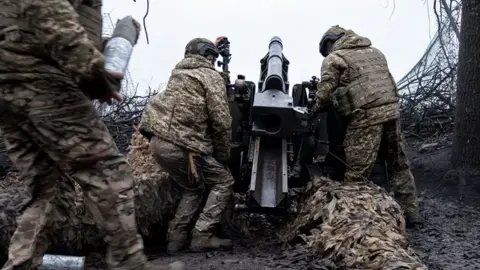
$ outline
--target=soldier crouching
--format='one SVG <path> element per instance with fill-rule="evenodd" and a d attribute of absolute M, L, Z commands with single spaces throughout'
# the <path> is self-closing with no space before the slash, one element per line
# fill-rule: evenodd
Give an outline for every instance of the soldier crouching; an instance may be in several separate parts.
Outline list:
<path fill-rule="evenodd" d="M 201 204 L 205 188 L 211 190 L 205 205 L 193 229 L 190 250 L 196 252 L 222 248 L 232 248 L 231 239 L 219 239 L 213 235 L 214 226 L 218 223 L 231 198 L 234 180 L 225 164 L 230 156 L 231 121 L 224 80 L 214 67 L 214 63 L 219 54 L 217 49 L 211 41 L 203 38 L 195 38 L 188 43 L 185 50 L 185 57 L 174 68 L 167 85 L 166 90 L 156 95 L 145 108 L 139 128 L 143 135 L 151 139 L 151 150 L 159 165 L 167 171 L 173 180 L 183 190 L 174 219 L 169 223 L 167 252 L 172 254 L 185 249 L 188 239 L 188 230 Z"/>
<path fill-rule="evenodd" d="M 393 172 L 391 183 L 395 198 L 404 210 L 408 225 L 419 221 L 418 204 L 415 181 L 410 169 L 409 163 L 404 150 L 399 121 L 399 99 L 398 90 L 389 70 L 385 56 L 377 49 L 372 47 L 369 39 L 358 35 L 352 31 L 344 29 L 338 26 L 334 26 L 325 33 L 320 43 L 320 52 L 325 58 L 322 65 L 321 80 L 317 86 L 316 102 L 312 110 L 313 115 L 322 111 L 333 105 L 337 112 L 348 119 L 344 143 L 346 164 L 345 182 L 362 181 L 369 178 L 377 158 L 381 143 L 385 143 L 388 149 L 387 161 Z"/>

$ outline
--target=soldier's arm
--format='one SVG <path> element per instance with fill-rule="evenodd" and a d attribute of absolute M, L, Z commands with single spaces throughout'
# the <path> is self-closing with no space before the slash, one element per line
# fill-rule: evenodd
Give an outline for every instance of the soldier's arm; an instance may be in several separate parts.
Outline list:
<path fill-rule="evenodd" d="M 103 71 L 104 62 L 104 58 L 102 54 L 89 39 L 86 31 L 78 20 L 78 15 L 68 0 L 31 0 L 29 4 L 25 7 L 25 13 L 29 15 L 35 32 L 38 38 L 46 48 L 50 56 L 59 66 L 68 75 L 80 86 L 82 82 L 92 80 L 99 72 Z"/>
<path fill-rule="evenodd" d="M 317 86 L 316 97 L 316 102 L 313 107 L 312 110 L 313 113 L 319 112 L 325 110 L 331 103 L 331 95 L 339 86 L 341 76 L 344 70 L 347 69 L 347 65 L 345 61 L 340 57 L 334 54 L 331 54 L 325 58 L 322 64 L 320 81 Z"/>
<path fill-rule="evenodd" d="M 229 79 L 229 74 L 228 72 L 220 71 L 219 72 L 219 73 L 224 80 L 225 84 L 229 84 L 229 83 L 230 77 Z"/>
<path fill-rule="evenodd" d="M 210 82 L 207 82 L 206 89 L 206 101 L 209 117 L 212 124 L 212 135 L 214 147 L 214 157 L 220 162 L 225 162 L 229 159 L 231 142 L 231 124 L 232 120 L 228 104 L 226 91 L 225 90 L 225 83 L 222 77 L 218 73 L 212 74 Z"/>

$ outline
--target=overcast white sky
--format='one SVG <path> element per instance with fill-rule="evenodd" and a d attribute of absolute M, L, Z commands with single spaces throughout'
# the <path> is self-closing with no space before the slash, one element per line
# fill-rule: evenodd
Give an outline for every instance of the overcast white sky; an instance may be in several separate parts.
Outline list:
<path fill-rule="evenodd" d="M 313 75 L 319 76 L 322 59 L 318 51 L 318 43 L 324 32 L 332 25 L 339 24 L 371 39 L 373 45 L 383 51 L 386 56 L 393 75 L 398 82 L 421 57 L 436 29 L 436 25 L 430 2 L 426 3 L 422 0 L 397 0 L 394 9 L 392 0 L 208 0 L 150 0 L 150 11 L 146 21 L 150 44 L 147 45 L 144 30 L 134 51 L 129 67 L 134 82 L 139 83 L 141 90 L 150 86 L 156 88 L 167 81 L 174 65 L 183 58 L 184 47 L 189 40 L 196 37 L 204 37 L 212 40 L 221 35 L 227 36 L 231 43 L 232 60 L 230 64 L 231 78 L 235 79 L 237 74 L 242 74 L 257 84 L 260 69 L 259 61 L 267 52 L 270 39 L 277 34 L 283 40 L 285 56 L 290 60 L 289 78 L 291 85 L 309 79 Z M 146 10 L 147 0 L 122 0 L 104 0 L 103 13 L 109 13 L 114 21 L 127 15 L 131 15 L 141 23 Z"/>

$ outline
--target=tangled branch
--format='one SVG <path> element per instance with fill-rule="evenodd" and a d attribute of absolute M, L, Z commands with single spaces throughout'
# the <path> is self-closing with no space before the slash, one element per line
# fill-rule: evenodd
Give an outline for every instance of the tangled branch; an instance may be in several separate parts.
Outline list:
<path fill-rule="evenodd" d="M 459 0 L 435 0 L 434 6 L 438 27 L 438 32 L 432 40 L 423 56 L 406 76 L 399 80 L 397 84 L 402 97 L 401 104 L 402 126 L 406 135 L 414 136 L 418 138 L 426 138 L 452 131 L 453 126 L 455 103 L 457 66 L 458 60 L 458 40 L 461 5 Z M 133 84 L 129 72 L 122 84 L 122 92 L 125 97 L 124 102 L 110 107 L 94 102 L 94 106 L 103 119 L 122 152 L 126 153 L 134 127 L 139 121 L 144 107 L 150 98 L 157 92 L 150 89 L 143 95 L 137 93 L 138 87 Z M 10 170 L 11 164 L 5 151 L 5 147 L 0 142 L 0 175 Z M 107 24 L 104 28 L 104 35 L 108 35 L 114 29 L 110 19 L 110 27 L 107 19 Z"/>
<path fill-rule="evenodd" d="M 417 137 L 424 138 L 440 133 L 450 132 L 453 126 L 455 104 L 457 64 L 458 62 L 458 33 L 460 17 L 460 2 L 456 0 L 435 0 L 433 4 L 438 26 L 438 32 L 431 41 L 424 55 L 408 74 L 400 80 L 397 84 L 401 94 L 402 122 L 404 131 L 409 135 L 413 135 Z"/>

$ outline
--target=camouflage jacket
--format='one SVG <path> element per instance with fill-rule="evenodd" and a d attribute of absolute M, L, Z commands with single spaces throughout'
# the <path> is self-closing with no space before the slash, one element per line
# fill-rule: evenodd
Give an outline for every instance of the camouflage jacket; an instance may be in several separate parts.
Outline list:
<path fill-rule="evenodd" d="M 343 87 L 348 86 L 352 81 L 350 74 L 354 72 L 345 59 L 344 54 L 353 50 L 358 50 L 364 48 L 371 48 L 379 54 L 382 54 L 376 49 L 371 46 L 371 41 L 367 38 L 358 35 L 349 29 L 344 36 L 335 42 L 332 48 L 332 52 L 323 60 L 321 71 L 321 79 L 317 86 L 316 103 L 313 108 L 313 112 L 322 111 L 330 106 L 333 92 L 339 87 Z M 379 124 L 391 120 L 399 118 L 399 103 L 395 102 L 356 111 L 350 117 L 349 127 L 352 128 Z M 378 64 L 386 67 L 385 73 L 389 74 L 386 61 L 379 57 L 374 60 L 381 61 Z M 376 82 L 372 80 L 366 84 L 371 84 L 371 88 L 375 88 Z M 392 78 L 393 83 L 392 88 L 396 89 Z M 358 56 L 355 58 L 362 58 Z"/>
<path fill-rule="evenodd" d="M 218 161 L 223 162 L 229 159 L 231 138 L 231 117 L 228 105 L 224 79 L 214 67 L 206 58 L 196 55 L 190 55 L 179 62 L 172 71 L 166 90 L 153 97 L 149 104 L 145 107 L 139 129 L 145 136 L 155 136 L 185 148 L 193 152 L 214 156 Z"/>
<path fill-rule="evenodd" d="M 29 81 L 33 78 L 53 78 L 57 75 L 63 77 L 68 76 L 79 85 L 83 82 L 92 80 L 104 67 L 104 58 L 102 54 L 90 39 L 86 31 L 79 21 L 79 16 L 68 0 L 32 0 L 28 1 L 6 0 L 0 0 L 0 81 L 5 80 Z M 12 26 L 20 29 L 22 31 L 14 30 Z"/>

